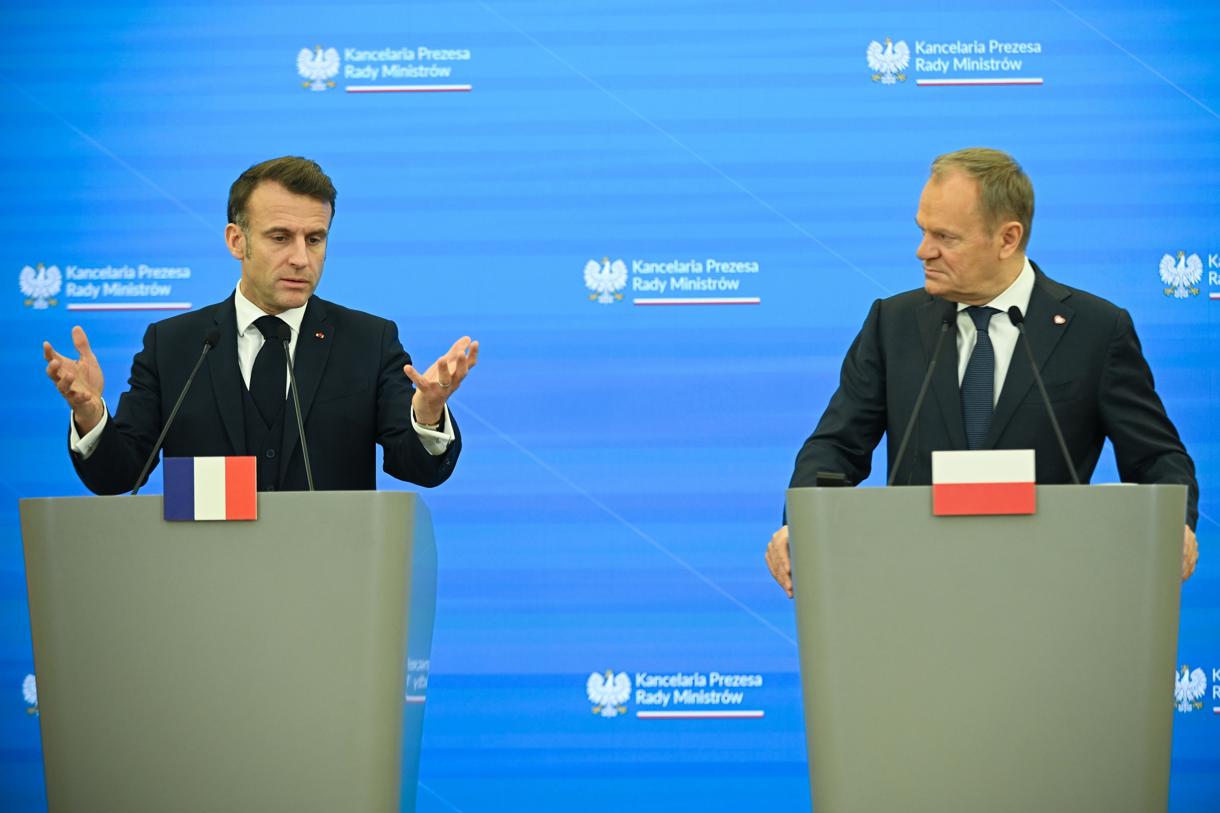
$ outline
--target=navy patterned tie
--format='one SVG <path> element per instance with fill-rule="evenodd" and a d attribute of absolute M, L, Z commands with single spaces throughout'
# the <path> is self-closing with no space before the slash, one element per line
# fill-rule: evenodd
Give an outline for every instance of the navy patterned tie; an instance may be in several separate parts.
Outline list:
<path fill-rule="evenodd" d="M 977 335 L 976 343 L 966 368 L 961 384 L 960 392 L 963 421 L 969 449 L 981 448 L 989 430 L 994 408 L 994 386 L 995 364 L 994 351 L 988 331 L 991 318 L 998 310 L 990 307 L 972 306 L 965 309 L 975 324 Z"/>

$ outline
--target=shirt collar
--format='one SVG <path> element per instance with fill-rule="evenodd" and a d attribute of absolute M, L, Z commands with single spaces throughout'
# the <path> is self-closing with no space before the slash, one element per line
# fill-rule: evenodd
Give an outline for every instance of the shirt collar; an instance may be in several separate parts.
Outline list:
<path fill-rule="evenodd" d="M 238 284 L 235 294 L 235 302 L 236 320 L 239 337 L 252 328 L 256 320 L 268 314 L 245 297 Z M 290 309 L 278 314 L 279 318 L 289 325 L 294 337 L 299 332 L 308 303 L 305 305 Z"/>
<path fill-rule="evenodd" d="M 1008 288 L 985 305 L 1006 313 L 1011 306 L 1017 306 L 1023 315 L 1027 313 L 1030 299 L 1036 279 L 1034 271 L 1029 259 L 1025 258 L 1022 270 Z M 959 302 L 958 307 L 958 313 L 970 306 Z"/>

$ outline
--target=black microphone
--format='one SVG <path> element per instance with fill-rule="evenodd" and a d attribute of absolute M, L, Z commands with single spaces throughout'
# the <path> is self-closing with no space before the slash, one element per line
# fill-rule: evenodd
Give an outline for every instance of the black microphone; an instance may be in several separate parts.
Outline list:
<path fill-rule="evenodd" d="M 916 399 L 914 407 L 903 434 L 898 451 L 892 464 L 887 486 L 892 486 L 902 460 L 939 358 L 940 349 L 945 336 L 949 331 L 950 325 L 955 325 L 958 306 L 953 302 L 945 302 L 940 329 L 930 362 Z"/>
<path fill-rule="evenodd" d="M 203 341 L 203 348 L 170 413 L 160 434 L 139 475 L 131 492 L 132 497 L 137 495 L 145 480 L 160 450 L 172 423 L 191 386 L 196 375 L 209 351 L 219 342 L 220 332 L 218 327 L 212 326 L 205 334 Z"/>
<path fill-rule="evenodd" d="M 1073 484 L 1080 485 L 1076 470 L 1073 464 L 1062 433 L 1039 371 L 1033 356 L 1023 325 L 1024 318 L 1019 307 L 1015 305 L 1008 309 L 1007 314 L 1011 322 L 1019 331 L 1021 338 L 1020 344 L 1024 346 L 1028 360 L 1048 415 L 1051 421 L 1059 447 L 1072 478 Z"/>
<path fill-rule="evenodd" d="M 290 350 L 291 328 L 281 320 L 276 327 L 277 337 L 282 343 L 286 359 L 292 397 L 305 469 L 308 488 L 311 492 L 315 490 L 312 474 L 308 449 L 303 426 L 299 397 Z"/>

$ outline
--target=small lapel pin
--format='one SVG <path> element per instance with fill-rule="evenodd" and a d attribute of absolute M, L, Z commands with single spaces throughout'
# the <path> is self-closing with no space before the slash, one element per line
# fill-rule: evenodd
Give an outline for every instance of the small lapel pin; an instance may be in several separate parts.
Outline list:
<path fill-rule="evenodd" d="M 1067 320 L 1063 315 L 1059 314 L 1055 314 L 1053 318 L 1054 324 L 1060 326 L 1066 324 Z"/>
<path fill-rule="evenodd" d="M 325 333 L 321 331 L 318 331 L 314 334 L 317 339 L 324 339 L 325 337 Z"/>

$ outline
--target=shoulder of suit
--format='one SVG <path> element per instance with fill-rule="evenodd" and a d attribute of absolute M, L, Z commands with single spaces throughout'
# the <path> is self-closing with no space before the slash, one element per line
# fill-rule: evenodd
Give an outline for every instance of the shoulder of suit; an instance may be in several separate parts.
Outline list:
<path fill-rule="evenodd" d="M 312 299 L 325 310 L 325 318 L 330 321 L 369 327 L 376 327 L 380 329 L 393 321 L 367 312 L 346 307 L 316 296 Z"/>
<path fill-rule="evenodd" d="M 1078 313 L 1092 313 L 1098 315 L 1114 316 L 1123 310 L 1120 306 L 1102 297 L 1084 290 L 1070 286 L 1049 278 L 1039 269 L 1035 286 L 1040 288 L 1055 299 L 1069 304 L 1072 309 Z"/>

